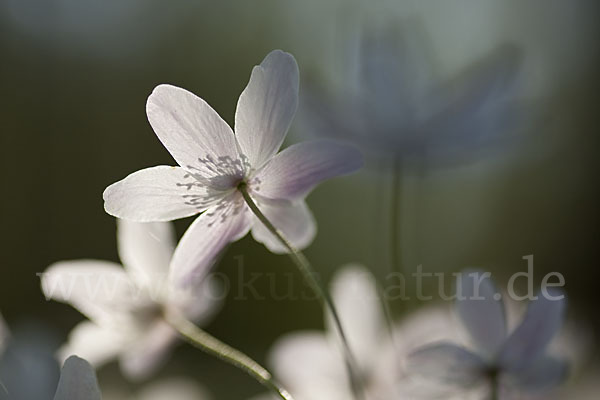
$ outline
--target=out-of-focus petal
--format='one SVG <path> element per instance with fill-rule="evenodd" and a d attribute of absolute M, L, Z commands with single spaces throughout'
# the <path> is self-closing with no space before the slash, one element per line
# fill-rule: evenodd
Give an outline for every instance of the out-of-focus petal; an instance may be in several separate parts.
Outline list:
<path fill-rule="evenodd" d="M 286 201 L 269 201 L 265 199 L 257 201 L 258 207 L 266 217 L 283 235 L 294 247 L 301 250 L 307 247 L 313 240 L 316 235 L 316 223 L 314 218 L 305 201 L 301 201 L 294 203 Z M 254 218 L 252 225 L 252 235 L 255 240 L 264 244 L 268 250 L 274 253 L 279 254 L 287 253 L 288 251 L 281 243 L 264 225 L 258 218 Z"/>
<path fill-rule="evenodd" d="M 72 356 L 65 361 L 61 374 L 54 400 L 101 400 L 102 396 L 100 391 L 94 370 L 88 362 L 76 356 Z"/>
<path fill-rule="evenodd" d="M 252 167 L 259 168 L 278 151 L 285 137 L 297 108 L 298 98 L 299 73 L 297 64 L 293 56 L 280 50 L 275 50 L 268 54 L 260 65 L 254 67 L 248 84 L 240 96 L 238 101 L 235 118 L 235 126 L 236 136 L 242 152 L 249 160 Z"/>
<path fill-rule="evenodd" d="M 417 350 L 410 355 L 408 359 L 408 372 L 430 378 L 444 383 L 467 387 L 477 384 L 484 376 L 486 364 L 480 357 L 463 348 L 450 343 L 436 343 Z"/>
<path fill-rule="evenodd" d="M 249 230 L 251 221 L 249 211 L 240 199 L 231 198 L 222 206 L 216 206 L 206 211 L 193 222 L 182 237 L 173 255 L 170 268 L 170 284 L 173 290 L 189 289 L 201 283 L 212 267 L 216 258 L 229 243 L 237 240 L 244 236 Z"/>
<path fill-rule="evenodd" d="M 160 320 L 150 326 L 136 342 L 131 344 L 125 351 L 121 353 L 120 364 L 122 371 L 131 379 L 138 380 L 146 378 L 156 371 L 165 361 L 176 342 L 177 334 L 170 325 Z"/>
<path fill-rule="evenodd" d="M 386 336 L 385 318 L 382 312 L 382 306 L 374 279 L 364 267 L 353 265 L 345 267 L 335 275 L 331 288 L 331 294 L 337 309 L 351 348 L 360 366 L 368 371 L 372 370 L 377 362 L 381 360 L 382 356 L 379 352 L 383 349 Z M 326 320 L 329 333 L 337 336 L 337 330 L 329 313 Z"/>
<path fill-rule="evenodd" d="M 124 219 L 140 222 L 169 221 L 197 214 L 222 199 L 223 193 L 201 184 L 183 168 L 166 166 L 157 166 L 136 171 L 125 178 L 107 187 L 103 194 L 105 210 L 109 214 Z"/>
<path fill-rule="evenodd" d="M 276 376 L 295 398 L 306 400 L 318 400 L 322 399 L 335 400 L 346 400 L 352 397 L 349 386 L 345 385 L 347 378 L 344 361 L 338 347 L 327 339 L 322 333 L 314 332 L 300 332 L 284 336 L 275 343 L 269 355 L 269 362 Z"/>
<path fill-rule="evenodd" d="M 401 130 L 412 127 L 418 118 L 424 95 L 429 89 L 434 76 L 428 56 L 426 45 L 411 29 L 388 29 L 370 38 L 367 34 L 363 35 L 360 48 L 360 67 L 359 84 L 361 88 L 361 96 L 374 128 L 378 127 L 377 132 L 389 135 L 407 135 Z M 384 141 L 389 138 L 379 137 Z"/>
<path fill-rule="evenodd" d="M 233 163 L 239 158 L 234 134 L 228 124 L 202 99 L 187 90 L 173 86 L 163 84 L 156 87 L 148 98 L 146 109 L 148 119 L 158 137 L 179 165 L 209 181 L 216 176 L 220 175 L 224 168 L 242 172 L 242 163 L 237 170 Z"/>
<path fill-rule="evenodd" d="M 118 325 L 126 320 L 130 311 L 148 304 L 149 300 L 145 293 L 140 292 L 120 265 L 104 261 L 88 260 L 75 260 L 53 263 L 41 276 L 41 282 L 42 290 L 46 298 L 70 304 L 91 319 L 98 323 Z"/>
<path fill-rule="evenodd" d="M 566 298 L 561 290 L 551 287 L 548 291 L 550 299 L 540 293 L 537 300 L 531 301 L 523 321 L 508 338 L 499 356 L 499 362 L 506 369 L 512 371 L 519 371 L 526 368 L 544 354 L 548 345 L 562 325 L 566 306 Z"/>
<path fill-rule="evenodd" d="M 516 100 L 520 55 L 516 49 L 508 46 L 498 50 L 477 69 L 468 73 L 465 79 L 458 80 L 456 89 L 443 88 L 433 93 L 431 97 L 432 108 L 437 108 L 436 114 L 432 115 L 424 127 L 423 137 L 429 150 L 440 156 L 442 152 L 448 155 L 469 149 L 477 149 L 486 144 L 495 143 L 496 147 L 504 141 L 500 135 L 510 133 L 509 130 L 516 125 L 518 114 Z"/>
<path fill-rule="evenodd" d="M 559 385 L 567 378 L 568 370 L 568 365 L 565 361 L 552 357 L 546 356 L 542 356 L 530 366 L 530 367 L 509 376 L 510 384 L 521 390 L 534 392 L 546 390 Z"/>
<path fill-rule="evenodd" d="M 362 166 L 363 160 L 361 153 L 355 147 L 337 142 L 325 140 L 316 140 L 292 145 L 278 154 L 257 173 L 256 178 L 259 182 L 259 188 L 256 192 L 261 196 L 274 199 L 287 199 L 291 200 L 303 198 L 317 185 L 323 181 L 337 176 L 354 172 Z"/>
<path fill-rule="evenodd" d="M 168 269 L 175 246 L 175 234 L 173 224 L 166 222 L 140 223 L 117 219 L 117 238 L 119 255 L 127 272 L 138 285 L 145 287 L 162 284 L 168 276 Z"/>
<path fill-rule="evenodd" d="M 496 356 L 507 336 L 506 319 L 501 296 L 495 297 L 500 294 L 490 277 L 484 271 L 464 271 L 460 276 L 458 282 L 456 307 L 459 315 L 474 342 L 482 353 L 489 358 Z"/>
<path fill-rule="evenodd" d="M 120 330 L 110 327 L 103 327 L 89 321 L 85 321 L 80 323 L 73 329 L 69 335 L 67 343 L 59 350 L 58 355 L 61 360 L 65 360 L 70 356 L 75 354 L 85 358 L 94 366 L 99 367 L 113 359 L 130 344 L 128 335 L 125 326 Z"/>

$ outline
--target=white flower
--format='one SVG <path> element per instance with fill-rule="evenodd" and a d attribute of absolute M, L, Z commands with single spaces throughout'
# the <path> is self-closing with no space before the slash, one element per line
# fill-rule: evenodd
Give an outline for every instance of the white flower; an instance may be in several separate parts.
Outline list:
<path fill-rule="evenodd" d="M 289 54 L 277 50 L 270 53 L 259 66 L 254 67 L 249 83 L 240 96 L 235 116 L 235 134 L 223 119 L 202 99 L 183 89 L 168 85 L 158 85 L 146 102 L 148 119 L 158 137 L 180 166 L 159 166 L 141 170 L 110 186 L 104 191 L 105 209 L 109 214 L 125 219 L 143 222 L 171 220 L 202 213 L 189 228 L 181 241 L 195 244 L 175 253 L 177 275 L 183 279 L 177 282 L 182 285 L 206 273 L 218 252 L 227 244 L 244 237 L 251 228 L 253 237 L 273 252 L 282 253 L 287 251 L 248 209 L 237 186 L 243 183 L 261 210 L 292 244 L 299 248 L 309 246 L 316 232 L 314 219 L 303 198 L 321 181 L 356 170 L 362 164 L 361 156 L 354 148 L 329 141 L 315 141 L 293 145 L 278 153 L 296 110 L 298 99 L 298 69 L 295 59 Z"/>
<path fill-rule="evenodd" d="M 202 323 L 214 313 L 218 304 L 211 290 L 211 280 L 206 279 L 189 291 L 178 290 L 169 285 L 168 275 L 170 269 L 177 269 L 177 260 L 172 259 L 175 238 L 172 225 L 166 222 L 148 223 L 138 223 L 118 220 L 118 249 L 123 266 L 105 261 L 85 260 L 65 261 L 52 264 L 42 276 L 42 287 L 45 297 L 71 304 L 90 319 L 81 323 L 74 328 L 65 347 L 59 352 L 63 355 L 80 354 L 97 367 L 118 356 L 123 372 L 131 378 L 142 378 L 152 373 L 168 355 L 172 346 L 176 343 L 177 333 L 163 318 L 165 312 L 172 310 L 183 313 L 190 319 Z"/>
<path fill-rule="evenodd" d="M 354 44 L 354 59 L 347 63 L 345 91 L 333 99 L 324 100 L 322 92 L 315 90 L 305 92 L 300 109 L 299 118 L 304 130 L 321 136 L 325 135 L 354 140 L 364 148 L 370 149 L 378 155 L 384 154 L 399 158 L 428 156 L 436 160 L 446 161 L 457 156 L 472 156 L 474 151 L 492 143 L 500 144 L 499 136 L 514 126 L 516 114 L 516 86 L 518 55 L 515 49 L 506 47 L 499 50 L 469 73 L 453 82 L 443 82 L 434 72 L 433 63 L 422 40 L 412 26 L 403 30 L 384 28 L 380 33 L 370 36 L 366 34 Z M 348 89 L 351 81 L 357 81 L 353 90 Z"/>
<path fill-rule="evenodd" d="M 99 388 L 94 370 L 87 361 L 76 356 L 71 356 L 66 360 L 62 369 L 60 378 L 54 400 L 101 400 L 102 396 Z"/>
<path fill-rule="evenodd" d="M 364 378 L 367 399 L 392 399 L 395 379 L 394 359 L 390 355 L 391 345 L 373 278 L 362 267 L 348 266 L 335 275 L 332 285 L 332 296 L 361 373 Z M 270 351 L 270 361 L 275 375 L 297 400 L 346 400 L 354 398 L 348 381 L 346 366 L 338 345 L 337 334 L 329 317 L 326 321 L 327 328 L 326 332 L 312 331 L 291 333 L 279 339 Z"/>
<path fill-rule="evenodd" d="M 530 301 L 526 314 L 520 324 L 508 335 L 507 322 L 503 304 L 490 278 L 480 272 L 462 273 L 459 282 L 457 306 L 458 315 L 469 333 L 475 349 L 469 349 L 448 341 L 441 341 L 418 349 L 409 357 L 409 369 L 414 373 L 437 382 L 466 389 L 478 387 L 492 388 L 493 381 L 499 386 L 499 393 L 506 395 L 516 390 L 520 392 L 532 392 L 545 390 L 561 383 L 566 377 L 566 362 L 548 354 L 547 348 L 562 325 L 566 301 L 562 292 L 554 288 L 547 289 L 549 296 L 539 295 L 537 300 Z M 472 282 L 480 282 L 479 286 Z"/>

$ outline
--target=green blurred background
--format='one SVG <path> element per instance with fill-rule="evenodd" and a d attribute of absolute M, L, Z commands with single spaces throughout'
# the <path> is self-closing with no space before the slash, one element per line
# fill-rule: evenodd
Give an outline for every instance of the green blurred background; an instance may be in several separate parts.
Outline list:
<path fill-rule="evenodd" d="M 82 316 L 69 306 L 44 301 L 36 274 L 56 260 L 90 258 L 117 260 L 114 219 L 103 211 L 102 191 L 108 185 L 143 167 L 175 163 L 156 138 L 145 116 L 145 99 L 158 83 L 172 83 L 199 94 L 232 125 L 237 98 L 246 84 L 251 70 L 271 50 L 279 47 L 297 56 L 302 82 L 311 81 L 334 87 L 345 85 L 339 72 L 344 38 L 353 36 L 360 27 L 410 22 L 419 24 L 431 44 L 441 77 L 452 77 L 501 44 L 511 43 L 523 51 L 522 109 L 529 117 L 516 146 L 477 161 L 440 168 L 422 167 L 408 176 L 401 196 L 409 211 L 403 214 L 401 248 L 408 272 L 421 263 L 427 272 L 454 271 L 476 266 L 496 273 L 500 280 L 526 268 L 522 256 L 535 254 L 536 284 L 549 270 L 564 273 L 572 311 L 598 329 L 598 194 L 597 190 L 598 144 L 598 3 L 594 1 L 333 1 L 290 1 L 112 0 L 1 0 L 0 5 L 0 100 L 3 228 L 0 285 L 0 310 L 11 326 L 27 320 L 41 321 L 61 341 Z M 308 199 L 319 225 L 318 237 L 307 252 L 326 281 L 341 266 L 352 261 L 368 266 L 381 280 L 389 270 L 389 204 L 391 175 L 375 167 L 381 160 L 368 158 L 366 168 L 357 175 L 337 179 L 318 188 Z M 231 293 L 223 309 L 207 329 L 216 336 L 263 362 L 270 344 L 285 331 L 322 327 L 321 309 L 316 301 L 273 301 L 267 280 L 258 281 L 257 288 L 268 299 L 236 301 L 238 256 L 243 256 L 243 272 L 291 273 L 301 282 L 288 258 L 274 255 L 247 237 L 229 247 L 216 269 L 232 279 Z M 262 389 L 240 372 L 182 344 L 159 376 L 181 374 L 197 378 L 219 398 L 244 399 Z M 99 371 L 101 385 L 129 386 L 114 363 Z M 295 124 L 287 143 L 306 139 Z M 182 234 L 190 220 L 177 222 L 178 233 Z"/>

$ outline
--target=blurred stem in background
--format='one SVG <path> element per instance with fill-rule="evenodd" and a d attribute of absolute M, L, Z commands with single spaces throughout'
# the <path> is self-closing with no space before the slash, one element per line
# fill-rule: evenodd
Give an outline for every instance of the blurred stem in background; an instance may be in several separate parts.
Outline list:
<path fill-rule="evenodd" d="M 270 372 L 245 354 L 220 341 L 188 320 L 183 316 L 175 312 L 165 312 L 165 320 L 184 338 L 192 345 L 231 364 L 247 373 L 280 398 L 286 400 L 294 400 L 290 394 L 276 382 Z"/>
<path fill-rule="evenodd" d="M 301 251 L 295 248 L 269 220 L 260 210 L 249 194 L 245 183 L 241 183 L 238 188 L 250 209 L 265 226 L 281 243 L 289 252 L 290 257 L 299 269 L 306 281 L 315 292 L 325 308 L 329 310 L 339 334 L 344 349 L 344 353 L 350 382 L 354 396 L 358 400 L 364 400 L 364 387 L 359 368 L 348 342 L 347 336 L 343 329 L 339 315 L 331 298 L 317 277 L 311 264 Z"/>
<path fill-rule="evenodd" d="M 401 157 L 398 155 L 394 155 L 392 163 L 392 183 L 391 190 L 390 213 L 390 267 L 392 273 L 403 273 L 403 269 L 400 252 L 401 252 L 401 238 L 399 226 L 399 219 L 401 215 L 402 203 L 402 195 L 405 193 L 401 193 L 403 172 L 403 165 Z"/>

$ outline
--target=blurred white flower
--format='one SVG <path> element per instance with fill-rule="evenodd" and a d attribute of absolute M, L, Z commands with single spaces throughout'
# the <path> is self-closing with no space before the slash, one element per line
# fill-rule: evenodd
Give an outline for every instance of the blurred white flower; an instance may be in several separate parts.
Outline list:
<path fill-rule="evenodd" d="M 391 338 L 388 331 L 375 284 L 369 273 L 360 266 L 347 266 L 335 276 L 331 287 L 333 300 L 339 312 L 340 317 L 364 381 L 367 399 L 387 399 L 394 398 L 393 391 L 396 371 L 393 358 L 388 357 L 392 349 Z M 346 400 L 353 397 L 343 357 L 338 347 L 337 334 L 328 317 L 326 321 L 327 328 L 326 332 L 312 331 L 291 333 L 278 340 L 270 352 L 270 361 L 275 375 L 297 400 Z"/>
<path fill-rule="evenodd" d="M 118 229 L 118 249 L 123 266 L 106 261 L 86 260 L 65 261 L 52 264 L 42 276 L 42 289 L 47 298 L 71 304 L 90 319 L 77 325 L 71 333 L 68 342 L 59 352 L 62 357 L 72 354 L 80 354 L 97 367 L 118 356 L 122 371 L 130 378 L 144 378 L 160 366 L 170 352 L 171 347 L 176 343 L 177 333 L 164 319 L 164 313 L 173 310 L 184 314 L 191 320 L 204 324 L 220 305 L 213 293 L 214 282 L 208 279 L 185 291 L 171 286 L 167 278 L 170 270 L 179 270 L 176 259 L 172 259 L 175 237 L 172 225 L 164 222 L 152 223 L 136 223 L 117 219 Z M 179 249 L 186 244 L 179 244 Z"/>
<path fill-rule="evenodd" d="M 240 96 L 235 116 L 235 134 L 223 119 L 202 99 L 183 89 L 168 85 L 158 85 L 147 101 L 147 116 L 155 132 L 180 167 L 158 166 L 141 170 L 110 186 L 104 192 L 105 210 L 116 217 L 142 222 L 172 220 L 204 212 L 193 222 L 181 241 L 195 244 L 175 253 L 177 276 L 183 278 L 177 283 L 187 283 L 191 279 L 203 276 L 224 246 L 245 236 L 250 229 L 254 238 L 275 253 L 287 252 L 282 245 L 249 210 L 238 188 L 242 183 L 265 215 L 296 248 L 304 248 L 310 244 L 316 233 L 315 221 L 303 198 L 321 181 L 356 170 L 362 163 L 361 154 L 352 147 L 328 141 L 315 141 L 293 145 L 278 153 L 297 108 L 298 96 L 298 69 L 295 59 L 289 54 L 277 50 L 268 54 L 261 64 L 253 69 L 249 83 Z"/>
<path fill-rule="evenodd" d="M 204 388 L 195 382 L 189 379 L 179 378 L 168 378 L 147 384 L 143 388 L 132 395 L 125 394 L 119 391 L 110 392 L 106 390 L 104 392 L 103 400 L 163 400 L 167 399 L 172 400 L 209 400 L 212 398 Z"/>
<path fill-rule="evenodd" d="M 54 400 L 101 400 L 102 396 L 98 385 L 94 369 L 87 361 L 76 356 L 71 356 L 66 360 L 62 369 L 60 378 Z"/>
<path fill-rule="evenodd" d="M 522 321 L 509 335 L 503 301 L 490 278 L 480 272 L 463 273 L 459 280 L 457 306 L 458 315 L 469 333 L 475 349 L 471 350 L 449 341 L 442 341 L 419 348 L 409 356 L 409 370 L 413 373 L 432 380 L 469 391 L 474 388 L 496 390 L 496 384 L 499 392 L 506 399 L 515 391 L 527 393 L 547 390 L 563 382 L 566 377 L 567 364 L 564 360 L 553 357 L 547 351 L 548 346 L 562 326 L 566 301 L 562 291 L 548 287 L 546 295 L 539 295 L 537 300 L 532 300 Z M 480 282 L 479 286 L 473 282 Z"/>
<path fill-rule="evenodd" d="M 435 73 L 434 63 L 414 25 L 402 30 L 385 28 L 375 35 L 363 34 L 360 40 L 356 40 L 352 53 L 354 57 L 347 60 L 345 92 L 328 99 L 320 90 L 305 90 L 298 117 L 305 130 L 319 136 L 327 135 L 356 141 L 362 148 L 369 149 L 377 155 L 388 155 L 397 159 L 428 156 L 433 161 L 445 161 L 472 156 L 478 150 L 502 143 L 501 135 L 514 125 L 516 114 L 518 55 L 515 49 L 507 46 L 497 50 L 471 70 L 449 82 L 441 82 Z"/>

